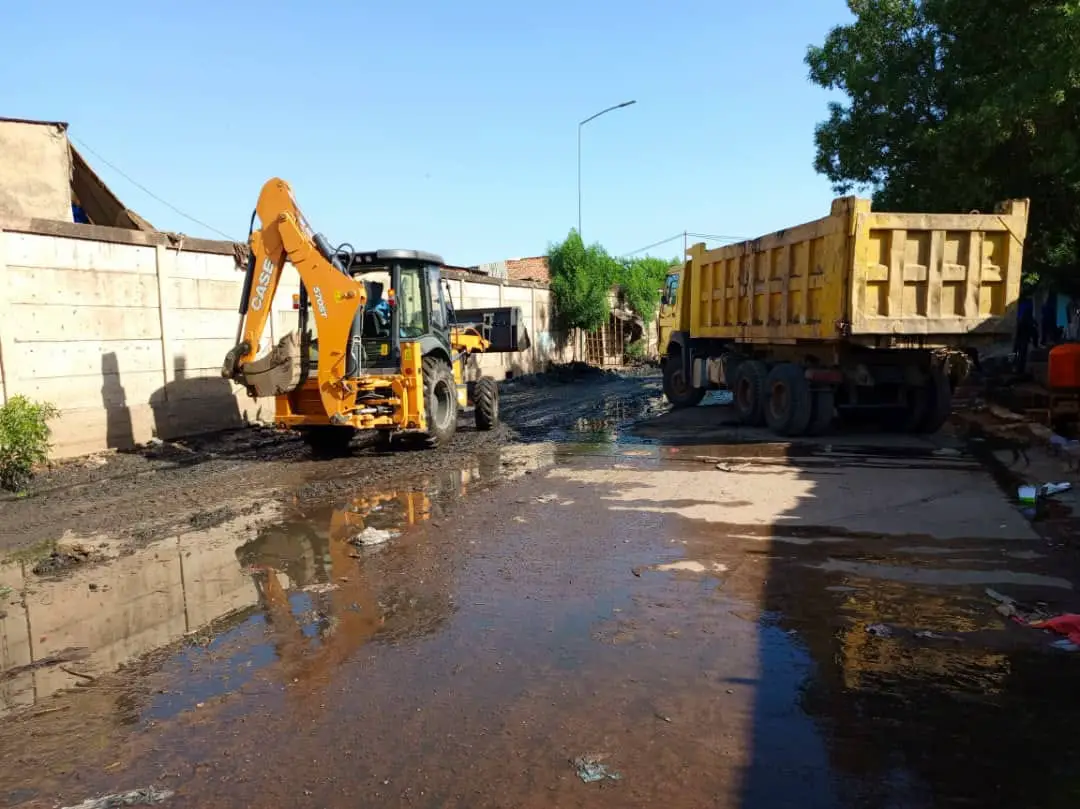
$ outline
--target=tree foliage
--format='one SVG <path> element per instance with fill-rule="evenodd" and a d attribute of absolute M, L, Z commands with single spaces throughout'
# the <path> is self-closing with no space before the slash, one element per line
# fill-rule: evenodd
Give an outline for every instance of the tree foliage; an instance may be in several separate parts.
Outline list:
<path fill-rule="evenodd" d="M 556 308 L 566 326 L 591 331 L 597 329 L 606 322 L 610 314 L 609 293 L 620 272 L 619 264 L 598 244 L 586 247 L 577 231 L 572 229 L 564 241 L 551 245 L 548 252 L 551 291 L 554 296 Z"/>
<path fill-rule="evenodd" d="M 652 322 L 658 306 L 665 278 L 669 270 L 677 261 L 673 260 L 667 261 L 656 257 L 647 256 L 638 258 L 625 259 L 622 263 L 619 281 L 625 303 L 647 323 Z"/>
<path fill-rule="evenodd" d="M 550 245 L 548 253 L 550 284 L 557 311 L 567 326 L 592 331 L 604 324 L 610 316 L 610 296 L 613 289 L 619 288 L 624 303 L 648 324 L 654 318 L 667 272 L 679 259 L 667 260 L 649 256 L 618 260 L 614 258 L 599 244 L 585 246 L 576 230 L 572 229 L 564 241 Z"/>
<path fill-rule="evenodd" d="M 1027 270 L 1063 277 L 1078 265 L 1077 233 L 1080 229 L 1080 2 L 1076 0 L 847 0 L 856 21 L 832 29 L 821 46 L 809 48 L 806 58 L 812 82 L 847 95 L 846 102 L 830 104 L 828 118 L 816 128 L 816 169 L 830 179 L 839 194 L 864 186 L 872 189 L 875 207 L 885 210 L 945 211 L 992 210 L 997 201 L 1028 196 L 1033 201 L 1025 253 Z"/>

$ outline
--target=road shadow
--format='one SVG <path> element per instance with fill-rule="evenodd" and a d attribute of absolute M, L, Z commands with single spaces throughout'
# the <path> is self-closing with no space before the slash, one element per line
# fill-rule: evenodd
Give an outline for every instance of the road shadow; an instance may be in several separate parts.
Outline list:
<path fill-rule="evenodd" d="M 722 408 L 697 408 L 697 412 L 662 416 L 642 431 L 681 458 L 721 472 L 717 485 L 732 488 L 733 508 L 791 500 L 772 515 L 766 507 L 753 526 L 700 520 L 698 547 L 713 546 L 722 537 L 755 536 L 754 556 L 763 562 L 757 588 L 722 581 L 718 588 L 757 604 L 757 671 L 748 679 L 754 691 L 747 764 L 742 771 L 739 806 L 749 809 L 776 806 L 848 807 L 1073 806 L 1080 795 L 1080 743 L 1075 732 L 1080 706 L 1073 696 L 1080 656 L 1051 648 L 1054 637 L 1010 622 L 996 611 L 988 587 L 1053 614 L 1078 611 L 1076 558 L 1051 551 L 1008 498 L 1012 490 L 997 491 L 1003 475 L 972 454 L 952 429 L 925 439 L 879 433 L 864 425 L 791 446 L 730 423 Z M 660 437 L 673 424 L 670 442 Z"/>

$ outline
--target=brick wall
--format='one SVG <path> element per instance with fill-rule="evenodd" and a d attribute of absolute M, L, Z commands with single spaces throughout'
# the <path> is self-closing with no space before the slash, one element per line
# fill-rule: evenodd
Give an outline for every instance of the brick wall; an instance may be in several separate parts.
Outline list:
<path fill-rule="evenodd" d="M 547 259 L 545 256 L 509 259 L 506 262 L 509 281 L 534 281 L 546 284 L 550 282 L 550 276 Z"/>

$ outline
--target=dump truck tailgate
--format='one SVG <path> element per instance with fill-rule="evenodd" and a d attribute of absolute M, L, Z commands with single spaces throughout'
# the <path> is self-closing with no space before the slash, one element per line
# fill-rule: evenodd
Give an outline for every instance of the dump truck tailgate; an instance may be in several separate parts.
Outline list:
<path fill-rule="evenodd" d="M 997 335 L 1011 333 L 1020 284 L 1023 243 L 1026 235 L 1028 204 L 1025 200 L 1007 202 L 994 214 L 916 214 L 872 212 L 869 201 L 850 197 L 836 200 L 828 217 L 756 239 L 707 251 L 699 244 L 691 249 L 690 319 L 692 336 L 762 342 L 828 341 L 843 338 L 905 338 L 950 343 L 959 336 L 980 333 Z"/>

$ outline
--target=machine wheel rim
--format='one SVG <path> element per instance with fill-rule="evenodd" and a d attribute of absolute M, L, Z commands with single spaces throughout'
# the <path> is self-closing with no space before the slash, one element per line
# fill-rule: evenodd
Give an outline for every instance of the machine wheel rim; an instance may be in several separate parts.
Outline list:
<path fill-rule="evenodd" d="M 752 386 L 749 379 L 744 376 L 739 379 L 736 385 L 735 396 L 737 406 L 744 412 L 749 412 L 753 406 Z"/>
<path fill-rule="evenodd" d="M 451 397 L 453 395 L 449 385 L 445 380 L 439 380 L 432 388 L 432 420 L 437 430 L 447 426 L 453 411 Z"/>
<path fill-rule="evenodd" d="M 672 372 L 670 379 L 671 387 L 677 396 L 682 396 L 689 393 L 689 389 L 683 369 L 680 367 Z"/>
<path fill-rule="evenodd" d="M 791 405 L 792 393 L 789 386 L 783 382 L 778 382 L 773 385 L 769 403 L 770 411 L 774 419 L 780 420 L 787 416 L 791 409 Z"/>

